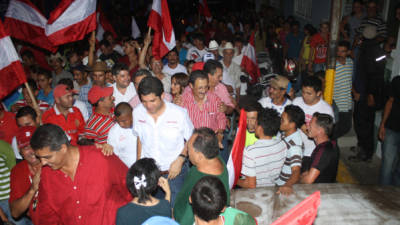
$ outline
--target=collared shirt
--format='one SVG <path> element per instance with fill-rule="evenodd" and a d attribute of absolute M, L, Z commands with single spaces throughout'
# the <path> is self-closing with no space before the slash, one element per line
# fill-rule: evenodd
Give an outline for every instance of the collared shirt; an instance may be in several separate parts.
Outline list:
<path fill-rule="evenodd" d="M 225 79 L 228 83 L 228 79 L 232 81 L 234 86 L 232 87 L 235 89 L 240 87 L 240 75 L 242 74 L 240 66 L 236 64 L 236 63 L 232 61 L 228 68 L 224 63 L 223 60 L 220 60 L 220 61 L 223 66 L 223 82 Z M 226 84 L 231 85 L 233 84 L 226 83 Z"/>
<path fill-rule="evenodd" d="M 92 105 L 89 103 L 88 98 L 88 93 L 92 87 L 92 83 L 90 81 L 89 83 L 80 87 L 80 89 L 78 97 L 79 100 L 85 103 L 89 116 L 89 118 L 92 113 Z"/>
<path fill-rule="evenodd" d="M 193 131 L 193 125 L 188 115 L 187 110 L 174 104 L 164 101 L 165 107 L 163 114 L 158 117 L 156 123 L 154 120 L 148 113 L 144 106 L 141 104 L 136 107 L 133 112 L 133 128 L 139 139 L 142 145 L 141 158 L 147 157 L 155 159 L 161 171 L 169 170 L 171 164 L 179 155 L 182 151 L 184 146 L 184 141 L 189 139 Z"/>
<path fill-rule="evenodd" d="M 241 173 L 246 176 L 252 177 L 256 177 L 256 187 L 270 186 L 275 186 L 275 181 L 279 176 L 286 157 L 286 146 L 282 140 L 276 139 L 267 140 L 263 139 L 258 139 L 253 145 L 246 147 L 243 153 L 243 164 Z"/>
<path fill-rule="evenodd" d="M 283 112 L 286 106 L 292 104 L 292 101 L 289 99 L 285 98 L 285 100 L 282 105 L 277 105 L 273 103 L 271 98 L 269 97 L 263 97 L 258 101 L 262 106 L 264 108 L 269 108 L 274 109 L 281 115 Z"/>
<path fill-rule="evenodd" d="M 170 76 L 170 77 L 176 73 L 183 73 L 187 74 L 187 69 L 183 66 L 184 65 L 178 64 L 177 65 L 174 69 L 168 66 L 170 65 L 167 64 L 163 66 L 162 72 L 167 75 Z"/>
<path fill-rule="evenodd" d="M 224 130 L 226 126 L 226 119 L 225 114 L 219 111 L 219 107 L 222 102 L 214 93 L 208 92 L 205 97 L 205 101 L 201 108 L 194 98 L 193 92 L 189 91 L 187 94 L 183 95 L 183 107 L 187 109 L 191 120 L 195 128 L 206 127 L 213 129 L 215 131 L 220 130 Z"/>
<path fill-rule="evenodd" d="M 31 181 L 33 177 L 33 175 L 30 171 L 28 165 L 28 161 L 24 160 L 19 163 L 15 165 L 11 171 L 10 180 L 10 195 L 9 202 L 10 204 L 14 201 L 19 199 L 23 197 L 31 187 Z M 34 220 L 33 216 L 35 215 L 35 211 L 33 210 L 32 205 L 33 202 L 37 196 L 32 199 L 32 200 L 29 205 L 29 215 L 32 220 Z"/>
<path fill-rule="evenodd" d="M 209 90 L 208 92 L 216 94 L 219 98 L 224 104 L 233 108 L 235 107 L 234 102 L 233 104 L 233 99 L 230 95 L 225 85 L 221 83 L 220 83 L 215 87 L 214 91 Z M 186 95 L 191 92 L 191 89 L 189 85 L 183 90 L 182 96 Z"/>
<path fill-rule="evenodd" d="M 50 104 L 48 104 L 48 103 L 41 100 L 40 99 L 37 103 L 39 107 L 39 109 L 43 112 L 49 109 L 47 108 L 50 108 Z M 22 100 L 18 100 L 15 104 L 16 105 L 20 108 L 27 106 L 28 106 L 28 105 L 25 99 L 20 99 Z"/>
<path fill-rule="evenodd" d="M 68 225 L 89 225 L 87 224 L 106 225 L 115 224 L 116 213 L 118 208 L 130 201 L 132 198 L 126 187 L 126 175 L 128 168 L 114 155 L 105 157 L 95 146 L 81 146 L 79 149 L 79 160 L 73 180 L 60 170 L 54 170 L 46 166 L 42 168 L 41 175 L 41 179 L 39 188 L 38 205 L 36 210 L 38 214 L 38 221 L 34 224 L 47 225 L 61 224 Z"/>
<path fill-rule="evenodd" d="M 131 167 L 134 162 L 136 161 L 137 153 L 137 137 L 135 136 L 132 128 L 122 128 L 117 122 L 110 130 L 108 134 L 107 143 L 112 146 L 113 146 L 114 151 L 112 152 L 119 157 L 124 163 L 127 167 Z"/>
<path fill-rule="evenodd" d="M 140 104 L 141 104 L 141 102 L 139 96 L 140 95 L 135 95 L 128 103 L 130 104 L 133 109 Z M 172 98 L 171 94 L 170 94 L 166 92 L 165 93 L 164 91 L 163 100 L 168 102 L 172 102 Z"/>
<path fill-rule="evenodd" d="M 130 83 L 126 89 L 126 90 L 125 94 L 123 94 L 118 90 L 117 85 L 115 82 L 112 86 L 114 90 L 113 93 L 113 97 L 115 98 L 114 103 L 115 101 L 115 105 L 117 105 L 121 102 L 129 102 L 133 97 L 137 95 L 136 90 L 132 82 L 130 82 Z"/>
<path fill-rule="evenodd" d="M 290 135 L 286 137 L 284 137 L 284 140 L 287 144 L 288 149 L 287 150 L 287 155 L 281 172 L 278 179 L 276 180 L 276 184 L 279 185 L 284 185 L 290 178 L 292 174 L 292 167 L 298 166 L 301 167 L 302 159 L 302 148 L 303 144 L 300 132 L 300 130 L 297 130 L 297 131 Z"/>
<path fill-rule="evenodd" d="M 79 109 L 75 107 L 70 108 L 66 118 L 62 113 L 60 113 L 55 104 L 53 107 L 45 112 L 42 117 L 42 120 L 44 124 L 51 123 L 60 126 L 68 135 L 71 139 L 71 144 L 76 145 L 76 144 L 78 140 L 78 136 L 82 133 L 85 126 L 85 122 L 83 117 Z"/>
<path fill-rule="evenodd" d="M 104 144 L 107 142 L 108 134 L 109 131 L 114 124 L 114 119 L 112 115 L 106 115 L 100 114 L 96 112 L 94 112 L 88 120 L 85 128 L 84 129 L 84 133 L 81 135 L 85 138 L 90 139 L 94 139 L 95 143 L 100 144 Z"/>

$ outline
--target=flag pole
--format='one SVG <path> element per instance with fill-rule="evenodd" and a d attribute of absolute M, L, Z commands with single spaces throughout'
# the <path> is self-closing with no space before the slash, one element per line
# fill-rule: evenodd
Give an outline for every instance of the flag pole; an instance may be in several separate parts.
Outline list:
<path fill-rule="evenodd" d="M 32 99 L 33 107 L 37 114 L 39 118 L 39 122 L 41 126 L 42 123 L 41 118 L 41 112 L 38 104 L 36 100 L 36 98 L 33 93 L 28 83 L 26 82 L 24 82 L 24 84 L 26 88 L 31 99 Z"/>

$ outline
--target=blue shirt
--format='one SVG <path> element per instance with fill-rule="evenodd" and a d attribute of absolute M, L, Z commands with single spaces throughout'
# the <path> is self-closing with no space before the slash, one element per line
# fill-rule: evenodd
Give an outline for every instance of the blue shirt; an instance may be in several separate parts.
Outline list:
<path fill-rule="evenodd" d="M 290 32 L 286 37 L 286 43 L 288 44 L 288 48 L 287 57 L 289 58 L 298 59 L 301 50 L 302 44 L 304 37 L 303 33 L 301 33 L 299 32 L 296 36 L 292 33 Z"/>
<path fill-rule="evenodd" d="M 50 105 L 52 106 L 54 103 L 53 89 L 52 91 L 51 89 L 51 92 L 46 96 L 44 93 L 43 89 L 41 89 L 38 94 L 37 97 L 38 100 L 41 100 L 46 102 Z"/>
<path fill-rule="evenodd" d="M 89 116 L 90 117 L 92 113 L 92 105 L 89 103 L 88 98 L 88 93 L 92 87 L 92 83 L 90 81 L 89 83 L 80 87 L 79 95 L 78 96 L 78 100 L 84 102 L 87 108 Z"/>

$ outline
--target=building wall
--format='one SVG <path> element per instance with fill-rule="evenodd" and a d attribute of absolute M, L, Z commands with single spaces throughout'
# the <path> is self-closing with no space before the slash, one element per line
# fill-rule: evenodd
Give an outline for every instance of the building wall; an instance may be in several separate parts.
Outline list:
<path fill-rule="evenodd" d="M 318 27 L 321 22 L 324 21 L 328 21 L 330 16 L 331 0 L 312 0 L 311 17 L 312 18 L 305 18 L 297 16 L 294 13 L 294 6 L 295 0 L 284 0 L 283 10 L 285 18 L 286 17 L 291 15 L 293 16 L 300 22 L 303 27 L 306 23 L 310 23 L 316 27 Z M 301 1 L 303 0 L 298 0 Z"/>

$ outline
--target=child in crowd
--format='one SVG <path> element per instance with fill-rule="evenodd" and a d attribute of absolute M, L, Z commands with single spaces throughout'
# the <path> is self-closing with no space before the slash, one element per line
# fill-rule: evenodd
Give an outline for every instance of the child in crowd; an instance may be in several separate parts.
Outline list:
<path fill-rule="evenodd" d="M 178 105 L 182 104 L 182 95 L 183 91 L 188 84 L 189 78 L 189 77 L 187 74 L 183 73 L 175 73 L 171 78 L 171 94 L 173 97 L 173 103 L 177 104 Z"/>
<path fill-rule="evenodd" d="M 52 86 L 52 76 L 50 72 L 45 70 L 40 70 L 39 72 L 38 70 L 37 81 L 38 85 L 40 88 L 40 90 L 37 96 L 37 99 L 40 100 L 47 102 L 49 105 L 53 105 L 54 103 L 53 91 Z"/>
<path fill-rule="evenodd" d="M 167 179 L 161 177 L 160 172 L 156 164 L 154 159 L 148 158 L 143 158 L 134 163 L 130 168 L 127 175 L 126 180 L 127 187 L 134 198 L 132 201 L 118 209 L 117 213 L 116 222 L 117 225 L 140 225 L 149 218 L 156 215 L 168 217 L 171 217 L 171 212 L 170 199 L 171 193 Z M 151 195 L 157 188 L 158 185 L 166 192 L 165 199 L 157 199 Z"/>

